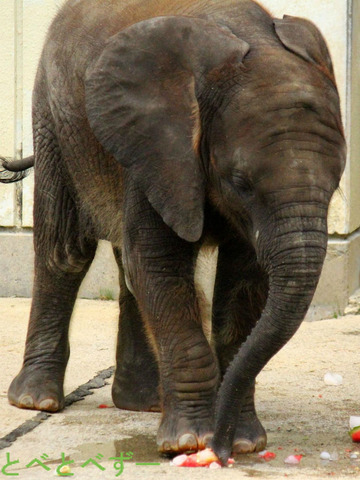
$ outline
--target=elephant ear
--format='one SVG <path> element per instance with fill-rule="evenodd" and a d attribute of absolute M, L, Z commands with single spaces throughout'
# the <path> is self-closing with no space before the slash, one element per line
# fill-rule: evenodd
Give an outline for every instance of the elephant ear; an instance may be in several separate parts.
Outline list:
<path fill-rule="evenodd" d="M 320 31 L 311 21 L 301 18 L 284 15 L 283 19 L 274 19 L 275 30 L 278 37 L 286 48 L 300 56 L 304 59 L 321 67 L 326 69 L 333 78 L 334 74 L 332 61 L 325 41 Z"/>
<path fill-rule="evenodd" d="M 219 75 L 241 61 L 249 49 L 249 45 L 240 40 L 229 31 L 205 20 L 188 17 L 157 17 L 133 25 L 111 37 L 96 64 L 88 69 L 85 81 L 86 106 L 89 123 L 99 142 L 127 169 L 139 188 L 144 192 L 155 210 L 161 215 L 165 223 L 169 226 L 182 238 L 188 241 L 197 241 L 202 234 L 205 196 L 205 177 L 199 154 L 199 147 L 201 132 L 200 110 L 197 98 L 201 93 L 202 82 L 210 73 L 214 78 L 214 69 Z"/>

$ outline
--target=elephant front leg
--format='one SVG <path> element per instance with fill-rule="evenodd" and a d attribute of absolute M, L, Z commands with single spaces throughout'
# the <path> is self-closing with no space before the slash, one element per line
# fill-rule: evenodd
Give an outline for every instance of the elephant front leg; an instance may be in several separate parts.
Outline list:
<path fill-rule="evenodd" d="M 175 250 L 168 259 L 168 263 L 178 263 L 171 267 L 172 275 L 169 275 L 169 265 L 165 266 L 164 259 L 156 255 L 157 260 L 139 267 L 144 269 L 144 277 L 140 274 L 134 282 L 138 300 L 146 321 L 148 333 L 156 351 L 159 364 L 162 419 L 157 436 L 159 452 L 170 454 L 187 451 L 192 451 L 204 448 L 209 440 L 213 430 L 213 419 L 215 398 L 218 385 L 218 372 L 215 358 L 203 333 L 200 321 L 200 315 L 191 274 L 187 277 L 180 270 L 184 270 L 184 262 L 189 262 L 187 266 L 192 271 L 191 260 L 183 258 L 175 260 Z"/>
<path fill-rule="evenodd" d="M 217 270 L 214 293 L 213 318 L 213 332 L 216 351 L 218 358 L 222 376 L 224 376 L 228 366 L 260 317 L 267 295 L 267 279 L 256 262 L 255 254 L 251 247 L 237 239 L 220 246 L 219 250 Z M 265 449 L 267 439 L 266 432 L 256 414 L 254 398 L 255 392 L 255 384 L 252 384 L 247 393 L 244 404 L 239 416 L 233 447 L 233 453 L 249 453 Z"/>
<path fill-rule="evenodd" d="M 202 331 L 200 313 L 194 285 L 194 267 L 197 249 L 193 244 L 181 240 L 162 220 L 147 202 L 138 200 L 132 202 L 131 215 L 125 217 L 124 240 L 124 260 L 130 281 L 146 326 L 147 333 L 157 356 L 159 367 L 162 417 L 157 437 L 159 451 L 166 454 L 197 450 L 205 447 L 213 433 L 214 405 L 219 379 L 217 363 L 214 355 Z"/>
<path fill-rule="evenodd" d="M 146 335 L 145 326 L 140 314 L 136 300 L 130 291 L 126 283 L 122 260 L 121 250 L 114 247 L 114 253 L 119 269 L 120 297 L 119 301 L 120 307 L 119 329 L 118 333 L 116 359 L 116 368 L 112 390 L 112 396 L 114 403 L 118 408 L 137 411 L 160 411 L 159 386 L 159 375 L 157 361 Z"/>
<path fill-rule="evenodd" d="M 202 449 L 209 445 L 213 431 L 213 418 L 218 380 L 217 367 L 211 350 L 200 328 L 195 328 L 186 317 L 194 306 L 189 304 L 188 294 L 187 301 L 178 290 L 172 289 L 179 302 L 185 305 L 186 311 L 174 305 L 174 309 L 170 313 L 172 319 L 167 331 L 162 334 L 156 333 L 159 355 L 161 378 L 162 410 L 162 419 L 157 436 L 158 447 L 160 452 L 167 454 L 195 451 Z M 173 299 L 168 299 L 173 303 Z"/>

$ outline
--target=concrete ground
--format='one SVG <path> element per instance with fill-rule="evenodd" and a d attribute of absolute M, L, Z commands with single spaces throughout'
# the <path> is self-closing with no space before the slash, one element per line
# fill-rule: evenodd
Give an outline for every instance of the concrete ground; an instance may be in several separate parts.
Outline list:
<path fill-rule="evenodd" d="M 114 361 L 118 309 L 116 302 L 108 301 L 78 300 L 71 331 L 71 354 L 65 382 L 65 389 L 69 404 L 62 412 L 49 415 L 18 409 L 7 403 L 7 387 L 20 368 L 21 364 L 30 304 L 28 299 L 1 298 L 0 302 L 1 354 L 0 401 L 0 477 L 18 474 L 18 478 L 40 480 L 53 477 L 59 464 L 69 462 L 74 478 L 84 479 L 141 478 L 243 479 L 251 477 L 278 479 L 288 477 L 296 479 L 327 478 L 347 479 L 360 475 L 360 444 L 353 444 L 348 434 L 349 415 L 360 415 L 360 316 L 352 315 L 316 322 L 304 322 L 297 334 L 265 368 L 257 380 L 257 411 L 268 433 L 268 449 L 276 454 L 276 458 L 269 462 L 259 459 L 257 454 L 236 457 L 234 468 L 218 470 L 180 468 L 171 466 L 169 460 L 157 454 L 155 440 L 159 413 L 135 413 L 116 409 L 111 402 L 111 367 Z M 339 386 L 327 386 L 322 378 L 328 371 L 343 375 L 343 384 Z M 285 465 L 284 460 L 289 454 L 303 454 L 302 462 L 296 466 Z M 319 458 L 322 451 L 328 451 L 336 460 L 324 461 Z M 132 452 L 132 457 L 123 462 L 123 472 L 118 458 Z M 137 465 L 145 462 L 159 465 Z M 104 403 L 111 408 L 98 408 Z"/>

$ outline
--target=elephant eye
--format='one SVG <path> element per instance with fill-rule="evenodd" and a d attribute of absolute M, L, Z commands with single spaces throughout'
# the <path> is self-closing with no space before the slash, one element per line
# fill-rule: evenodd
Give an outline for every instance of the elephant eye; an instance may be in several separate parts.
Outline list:
<path fill-rule="evenodd" d="M 248 194 L 246 195 L 252 194 L 254 189 L 251 180 L 241 172 L 234 171 L 232 176 L 232 180 L 234 185 L 236 189 L 239 193 Z"/>

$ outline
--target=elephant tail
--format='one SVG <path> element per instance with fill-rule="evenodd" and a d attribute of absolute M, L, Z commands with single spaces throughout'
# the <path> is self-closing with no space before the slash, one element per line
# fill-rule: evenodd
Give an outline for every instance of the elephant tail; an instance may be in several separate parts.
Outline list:
<path fill-rule="evenodd" d="M 26 177 L 29 173 L 29 169 L 34 166 L 34 156 L 30 156 L 19 160 L 14 160 L 10 161 L 4 158 L 5 157 L 0 157 L 0 183 L 11 183 L 19 181 Z"/>

